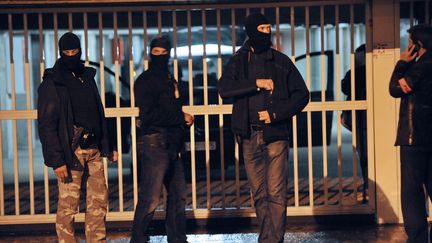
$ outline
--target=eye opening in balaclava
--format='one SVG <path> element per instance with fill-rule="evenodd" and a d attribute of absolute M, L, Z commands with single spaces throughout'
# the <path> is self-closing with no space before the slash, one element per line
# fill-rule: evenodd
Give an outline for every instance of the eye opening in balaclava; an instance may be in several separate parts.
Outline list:
<path fill-rule="evenodd" d="M 266 51 L 270 48 L 272 44 L 271 39 L 271 31 L 270 33 L 266 33 L 258 31 L 258 26 L 264 24 L 270 24 L 266 17 L 262 14 L 260 13 L 254 13 L 247 16 L 245 23 L 245 27 L 246 33 L 249 37 L 249 41 L 254 50 L 255 53 L 261 53 Z"/>
<path fill-rule="evenodd" d="M 60 63 L 62 64 L 68 69 L 72 71 L 77 71 L 81 66 L 80 60 L 81 56 L 81 47 L 80 40 L 77 35 L 76 35 L 71 32 L 67 32 L 60 38 L 59 43 Z M 63 53 L 63 51 L 68 50 L 73 50 L 75 49 L 79 49 L 78 53 L 72 56 L 69 56 Z"/>
<path fill-rule="evenodd" d="M 170 38 L 166 35 L 159 35 L 152 40 L 150 44 L 150 58 L 152 67 L 155 67 L 165 71 L 169 70 L 168 69 L 168 63 L 170 56 L 171 47 L 171 43 Z M 160 47 L 163 48 L 167 50 L 167 54 L 157 55 L 153 55 L 152 53 L 152 49 L 156 47 Z"/>

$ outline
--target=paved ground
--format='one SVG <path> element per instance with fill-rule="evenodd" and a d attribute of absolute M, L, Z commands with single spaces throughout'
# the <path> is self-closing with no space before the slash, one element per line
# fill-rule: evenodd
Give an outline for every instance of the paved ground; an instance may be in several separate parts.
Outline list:
<path fill-rule="evenodd" d="M 390 242 L 394 243 L 401 242 L 405 242 L 406 238 L 402 225 L 372 226 L 351 226 L 347 227 L 339 226 L 322 226 L 318 227 L 314 225 L 309 226 L 296 226 L 288 228 L 285 237 L 285 242 L 303 242 L 307 243 L 311 242 L 322 243 L 347 243 L 362 242 L 385 243 Z M 250 232 L 234 233 L 220 234 L 222 233 L 212 233 L 196 232 L 187 235 L 189 242 L 194 243 L 250 243 L 257 242 L 257 238 L 256 229 L 250 229 Z M 16 243 L 27 242 L 25 243 L 48 242 L 56 242 L 55 235 L 51 235 L 13 236 L 0 236 L 0 242 Z M 129 242 L 129 231 L 115 232 L 111 231 L 108 235 L 108 242 Z M 155 235 L 151 237 L 151 243 L 166 243 L 166 236 Z M 85 242 L 83 234 L 79 234 L 80 242 Z"/>

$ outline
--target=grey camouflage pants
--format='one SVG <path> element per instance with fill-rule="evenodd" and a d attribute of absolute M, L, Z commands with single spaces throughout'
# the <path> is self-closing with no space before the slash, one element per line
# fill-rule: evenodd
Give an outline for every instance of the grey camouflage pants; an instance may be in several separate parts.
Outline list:
<path fill-rule="evenodd" d="M 85 226 L 86 242 L 106 242 L 105 218 L 107 211 L 107 188 L 105 182 L 103 163 L 102 158 L 98 149 L 82 149 L 78 147 L 75 152 L 82 165 L 88 169 L 88 175 L 86 183 L 86 203 Z M 59 188 L 58 205 L 56 219 L 56 230 L 59 242 L 64 243 L 77 242 L 75 235 L 74 224 L 75 216 L 78 212 L 78 208 L 80 199 L 81 185 L 84 171 L 72 171 L 72 182 L 68 183 L 64 183 L 58 180 L 58 190 Z"/>

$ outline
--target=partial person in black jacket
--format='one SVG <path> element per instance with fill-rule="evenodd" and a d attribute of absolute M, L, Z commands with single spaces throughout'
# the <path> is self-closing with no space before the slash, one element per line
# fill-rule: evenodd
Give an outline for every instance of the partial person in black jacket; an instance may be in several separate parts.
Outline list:
<path fill-rule="evenodd" d="M 401 98 L 397 136 L 395 145 L 400 147 L 401 173 L 401 198 L 402 208 L 405 230 L 408 236 L 408 242 L 429 242 L 428 232 L 427 209 L 425 199 L 424 186 L 430 198 L 432 198 L 432 82 L 432 48 L 432 27 L 424 25 L 412 26 L 408 31 L 409 35 L 409 45 L 401 54 L 400 59 L 396 65 L 392 75 L 389 87 L 391 96 L 397 98 Z"/>
<path fill-rule="evenodd" d="M 52 167 L 57 178 L 59 191 L 56 224 L 57 235 L 60 242 L 76 242 L 73 225 L 75 216 L 78 211 L 81 183 L 85 169 L 88 175 L 86 179 L 87 191 L 86 228 L 86 241 L 91 242 L 105 242 L 106 238 L 105 227 L 105 218 L 107 207 L 107 190 L 104 177 L 102 157 L 108 157 L 113 161 L 117 161 L 117 153 L 109 143 L 104 111 L 94 78 L 96 70 L 88 67 L 84 67 L 80 61 L 81 53 L 80 40 L 75 34 L 68 32 L 61 37 L 59 41 L 60 58 L 52 68 L 45 70 L 42 82 L 38 90 L 38 129 L 45 163 L 48 167 Z"/>
<path fill-rule="evenodd" d="M 364 203 L 368 201 L 368 197 L 367 193 L 368 187 L 368 168 L 367 145 L 367 127 L 366 110 L 356 111 L 356 148 L 360 163 L 361 171 L 362 171 L 363 183 L 362 200 Z M 365 66 L 366 53 L 365 44 L 361 44 L 355 51 L 355 84 L 354 82 L 355 90 L 355 100 L 366 100 L 366 64 Z M 352 99 L 351 90 L 351 70 L 349 70 L 341 81 L 342 91 L 347 96 L 346 100 L 350 101 Z M 352 131 L 352 114 L 350 110 L 342 112 L 341 121 L 345 128 Z"/>
<path fill-rule="evenodd" d="M 287 190 L 287 163 L 291 122 L 292 117 L 302 111 L 309 101 L 309 92 L 299 72 L 289 58 L 282 53 L 271 48 L 271 25 L 263 14 L 252 14 L 247 17 L 245 29 L 249 38 L 230 60 L 224 69 L 218 84 L 218 89 L 222 98 L 233 98 L 232 129 L 240 142 L 242 148 L 248 180 L 252 190 L 255 208 L 260 227 L 259 242 L 283 242 L 286 222 Z"/>
<path fill-rule="evenodd" d="M 139 108 L 138 132 L 137 145 L 141 167 L 139 172 L 141 176 L 139 186 L 138 203 L 135 210 L 131 241 L 135 243 L 149 242 L 149 238 L 147 230 L 158 205 L 163 184 L 168 192 L 165 226 L 168 242 L 181 243 L 186 242 L 186 222 L 185 213 L 186 185 L 183 164 L 179 156 L 180 149 L 183 145 L 183 135 L 185 127 L 193 124 L 193 116 L 182 111 L 182 106 L 177 82 L 168 69 L 168 64 L 171 46 L 169 38 L 163 35 L 152 40 L 150 46 L 150 68 L 140 75 L 136 81 L 134 89 L 136 104 Z"/>

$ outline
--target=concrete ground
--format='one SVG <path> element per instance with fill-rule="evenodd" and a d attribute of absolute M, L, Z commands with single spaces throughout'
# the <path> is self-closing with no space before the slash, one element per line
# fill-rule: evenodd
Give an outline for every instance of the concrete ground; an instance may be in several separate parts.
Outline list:
<path fill-rule="evenodd" d="M 285 236 L 285 242 L 299 242 L 336 243 L 340 242 L 342 243 L 367 242 L 376 243 L 401 242 L 406 242 L 406 236 L 402 225 L 392 225 L 378 226 L 374 225 L 352 226 L 331 226 L 301 225 L 299 226 L 288 226 Z M 236 232 L 227 233 L 207 232 L 200 230 L 188 234 L 188 241 L 192 243 L 250 243 L 257 242 L 257 228 L 249 228 L 248 230 L 235 233 Z M 0 236 L 0 242 L 17 243 L 56 242 L 56 236 L 51 232 L 50 234 L 36 235 L 25 235 L 25 233 L 18 233 L 13 236 Z M 129 242 L 130 230 L 118 231 L 110 230 L 108 233 L 107 242 Z M 165 236 L 157 234 L 151 237 L 151 243 L 163 243 L 167 242 Z M 80 242 L 84 242 L 84 234 L 79 233 Z"/>

